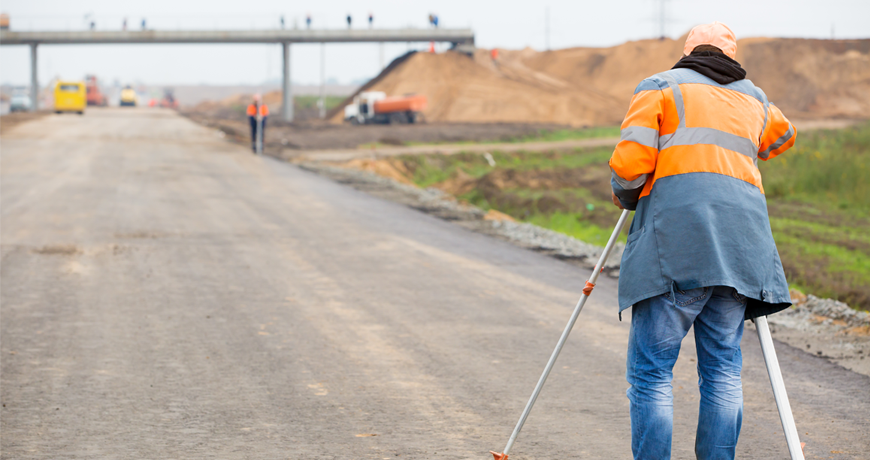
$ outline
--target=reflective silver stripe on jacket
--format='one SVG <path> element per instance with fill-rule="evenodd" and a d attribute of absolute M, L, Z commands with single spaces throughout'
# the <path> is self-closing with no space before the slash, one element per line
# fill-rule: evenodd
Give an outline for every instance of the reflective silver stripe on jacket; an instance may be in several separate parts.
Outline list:
<path fill-rule="evenodd" d="M 727 132 L 711 128 L 683 128 L 670 135 L 662 136 L 660 140 L 662 150 L 670 147 L 677 146 L 701 144 L 712 144 L 744 155 L 750 158 L 755 159 L 757 152 L 757 146 L 749 139 Z"/>
<path fill-rule="evenodd" d="M 672 76 L 665 72 L 657 75 L 664 79 L 672 90 L 679 121 L 678 130 L 686 127 L 684 105 L 681 91 L 677 82 Z"/>
<path fill-rule="evenodd" d="M 665 80 L 672 91 L 679 121 L 677 130 L 673 133 L 660 136 L 658 140 L 658 144 L 660 151 L 675 146 L 702 144 L 715 145 L 744 155 L 754 160 L 758 157 L 758 146 L 750 139 L 712 128 L 686 128 L 684 100 L 679 86 L 674 77 L 665 72 L 657 75 Z M 768 120 L 768 102 L 765 94 L 763 102 L 765 112 L 764 125 L 762 131 L 762 136 Z"/>
<path fill-rule="evenodd" d="M 779 138 L 772 144 L 766 149 L 758 154 L 758 157 L 764 159 L 768 158 L 770 152 L 779 148 L 791 139 L 794 135 L 794 129 L 793 125 L 789 124 L 789 130 Z"/>
<path fill-rule="evenodd" d="M 630 126 L 621 130 L 621 141 L 630 141 L 648 147 L 658 149 L 659 141 L 659 134 L 658 130 L 652 128 L 637 126 Z M 633 180 L 627 180 L 620 177 L 614 172 L 612 172 L 612 177 L 624 190 L 633 190 L 643 186 L 648 178 L 648 174 L 644 174 Z"/>
<path fill-rule="evenodd" d="M 645 146 L 658 149 L 659 138 L 659 134 L 658 130 L 652 128 L 637 126 L 630 126 L 621 130 L 621 141 L 630 141 Z"/>
<path fill-rule="evenodd" d="M 629 181 L 622 178 L 612 171 L 612 177 L 617 183 L 621 187 L 626 190 L 633 190 L 641 187 L 645 184 L 649 174 L 642 174 L 637 178 L 633 180 Z"/>

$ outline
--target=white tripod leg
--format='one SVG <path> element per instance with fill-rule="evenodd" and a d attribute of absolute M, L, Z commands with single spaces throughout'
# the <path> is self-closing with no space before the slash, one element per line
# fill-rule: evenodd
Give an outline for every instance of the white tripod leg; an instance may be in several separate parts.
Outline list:
<path fill-rule="evenodd" d="M 789 402 L 780 368 L 774 347 L 766 316 L 755 318 L 755 323 L 765 363 L 767 368 L 781 422 L 784 431 L 789 452 L 792 460 L 804 460 L 801 443 Z"/>

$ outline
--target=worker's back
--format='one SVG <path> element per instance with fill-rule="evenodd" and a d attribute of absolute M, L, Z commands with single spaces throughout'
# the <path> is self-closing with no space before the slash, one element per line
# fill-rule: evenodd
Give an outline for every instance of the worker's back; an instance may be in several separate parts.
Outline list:
<path fill-rule="evenodd" d="M 794 129 L 777 108 L 768 102 L 763 92 L 748 80 L 742 79 L 725 84 L 687 68 L 677 68 L 646 78 L 636 89 L 629 112 L 622 126 L 622 139 L 611 160 L 614 187 L 627 190 L 644 185 L 636 202 L 636 212 L 623 259 L 619 288 L 620 310 L 638 301 L 676 289 L 683 290 L 716 285 L 731 286 L 751 299 L 747 316 L 780 310 L 789 304 L 788 290 L 777 251 L 772 238 L 757 158 L 767 159 L 790 147 L 794 141 Z"/>

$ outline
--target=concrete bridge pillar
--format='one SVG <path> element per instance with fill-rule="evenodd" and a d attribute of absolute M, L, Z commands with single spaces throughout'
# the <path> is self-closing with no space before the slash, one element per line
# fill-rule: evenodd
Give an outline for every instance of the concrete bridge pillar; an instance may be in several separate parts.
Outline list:
<path fill-rule="evenodd" d="M 31 86 L 30 90 L 31 106 L 30 110 L 34 112 L 38 110 L 38 95 L 39 91 L 37 73 L 37 43 L 30 43 L 31 59 Z"/>
<path fill-rule="evenodd" d="M 294 117 L 294 105 L 292 92 L 290 54 L 290 42 L 282 42 L 283 58 L 282 105 L 283 103 L 282 115 L 285 121 L 292 122 Z"/>

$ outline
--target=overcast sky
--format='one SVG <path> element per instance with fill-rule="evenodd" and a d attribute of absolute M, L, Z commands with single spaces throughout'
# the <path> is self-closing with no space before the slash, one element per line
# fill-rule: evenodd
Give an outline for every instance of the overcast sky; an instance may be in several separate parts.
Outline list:
<path fill-rule="evenodd" d="M 230 29 L 277 28 L 282 14 L 288 27 L 304 27 L 305 14 L 311 13 L 314 28 L 345 28 L 345 14 L 352 14 L 355 28 L 367 27 L 365 16 L 373 12 L 375 27 L 426 27 L 429 12 L 437 13 L 442 27 L 472 27 L 478 47 L 545 49 L 547 9 L 549 13 L 550 47 L 557 48 L 580 46 L 607 46 L 658 35 L 659 0 L 567 0 L 511 1 L 444 0 L 437 2 L 386 0 L 310 0 L 304 3 L 273 0 L 4 0 L 0 8 L 11 16 L 12 30 L 85 30 L 89 14 L 99 30 L 118 30 L 126 17 L 129 29 L 137 29 L 144 17 L 150 29 Z M 78 78 L 93 72 L 105 81 L 140 82 L 151 84 L 255 84 L 280 77 L 281 62 L 280 45 L 48 45 L 39 47 L 39 79 L 44 85 L 51 77 Z M 668 0 L 665 35 L 677 38 L 696 24 L 719 20 L 729 25 L 739 37 L 756 36 L 831 38 L 870 38 L 870 0 L 717 0 Z M 380 69 L 378 44 L 326 45 L 326 76 L 344 82 L 373 77 Z M 25 84 L 29 81 L 29 49 L 25 46 L 1 46 L 0 51 L 0 83 Z M 320 76 L 320 45 L 292 45 L 292 77 L 295 83 L 318 83 Z M 386 44 L 385 62 L 407 51 L 407 44 Z M 428 48 L 428 44 L 413 44 L 418 49 Z"/>

